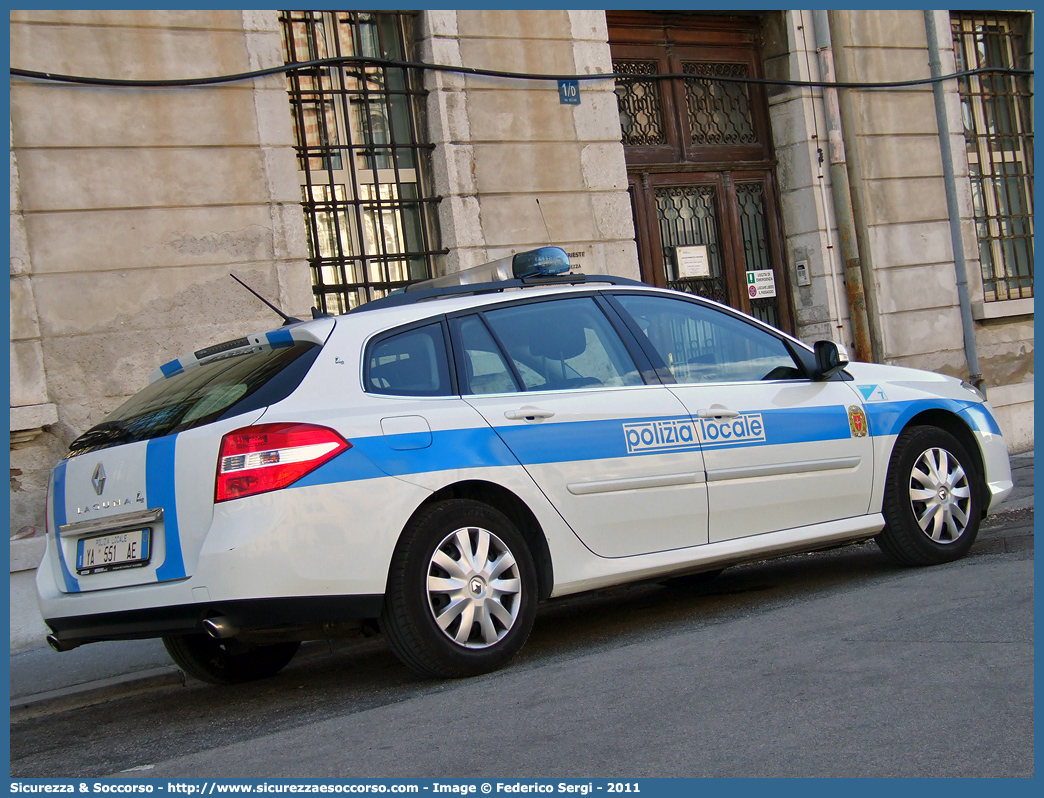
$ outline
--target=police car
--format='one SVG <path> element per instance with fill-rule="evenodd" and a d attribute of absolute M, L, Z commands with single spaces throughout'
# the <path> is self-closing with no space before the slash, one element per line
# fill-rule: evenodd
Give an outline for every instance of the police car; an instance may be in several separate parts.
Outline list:
<path fill-rule="evenodd" d="M 339 634 L 358 621 L 376 620 L 396 655 L 419 672 L 444 678 L 478 674 L 501 666 L 524 644 L 542 600 L 626 582 L 714 572 L 731 565 L 874 538 L 887 555 L 908 566 L 950 562 L 969 552 L 985 512 L 1013 488 L 1005 444 L 986 397 L 958 379 L 905 368 L 849 362 L 830 341 L 811 347 L 732 309 L 701 298 L 617 278 L 570 275 L 566 252 L 553 247 L 520 254 L 368 303 L 344 315 L 299 322 L 197 351 L 156 369 L 149 386 L 75 441 L 49 481 L 47 549 L 37 575 L 40 607 L 58 651 L 100 640 L 161 637 L 175 662 L 206 682 L 231 683 L 273 675 L 292 658 L 301 641 Z"/>

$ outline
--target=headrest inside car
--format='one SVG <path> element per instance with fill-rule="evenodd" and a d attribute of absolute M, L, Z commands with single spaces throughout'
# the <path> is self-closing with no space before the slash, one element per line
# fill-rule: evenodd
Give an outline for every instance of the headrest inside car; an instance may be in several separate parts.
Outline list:
<path fill-rule="evenodd" d="M 529 344 L 531 354 L 548 358 L 566 360 L 579 356 L 587 349 L 587 342 L 585 330 L 579 319 L 571 319 L 558 316 L 551 318 L 549 313 L 548 323 L 536 325 L 529 330 Z"/>

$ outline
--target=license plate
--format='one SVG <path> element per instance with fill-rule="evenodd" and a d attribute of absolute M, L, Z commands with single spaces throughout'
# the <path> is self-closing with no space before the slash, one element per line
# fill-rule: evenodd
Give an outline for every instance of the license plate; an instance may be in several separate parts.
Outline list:
<path fill-rule="evenodd" d="M 96 537 L 79 539 L 77 550 L 77 572 L 82 575 L 142 566 L 148 562 L 150 554 L 150 528 L 122 532 Z"/>

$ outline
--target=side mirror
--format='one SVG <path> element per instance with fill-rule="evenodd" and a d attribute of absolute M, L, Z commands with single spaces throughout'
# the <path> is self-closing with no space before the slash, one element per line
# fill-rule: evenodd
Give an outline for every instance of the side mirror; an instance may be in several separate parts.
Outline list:
<path fill-rule="evenodd" d="M 814 343 L 814 352 L 816 364 L 816 369 L 813 379 L 819 381 L 827 379 L 848 365 L 847 352 L 832 341 L 821 340 Z"/>

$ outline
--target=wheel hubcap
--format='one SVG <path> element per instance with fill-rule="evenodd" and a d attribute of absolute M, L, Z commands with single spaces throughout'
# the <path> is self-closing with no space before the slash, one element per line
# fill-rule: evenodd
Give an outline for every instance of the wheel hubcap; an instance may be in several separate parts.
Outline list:
<path fill-rule="evenodd" d="M 966 530 L 970 521 L 971 490 L 965 471 L 955 457 L 945 449 L 933 448 L 921 453 L 911 472 L 909 494 L 914 515 L 924 534 L 937 543 L 946 544 L 955 542 Z"/>
<path fill-rule="evenodd" d="M 494 645 L 506 635 L 514 625 L 521 603 L 521 579 L 515 559 L 506 545 L 493 533 L 478 527 L 465 527 L 448 534 L 433 553 L 428 567 L 427 586 L 428 603 L 437 625 L 449 639 L 466 648 L 481 649 Z"/>

